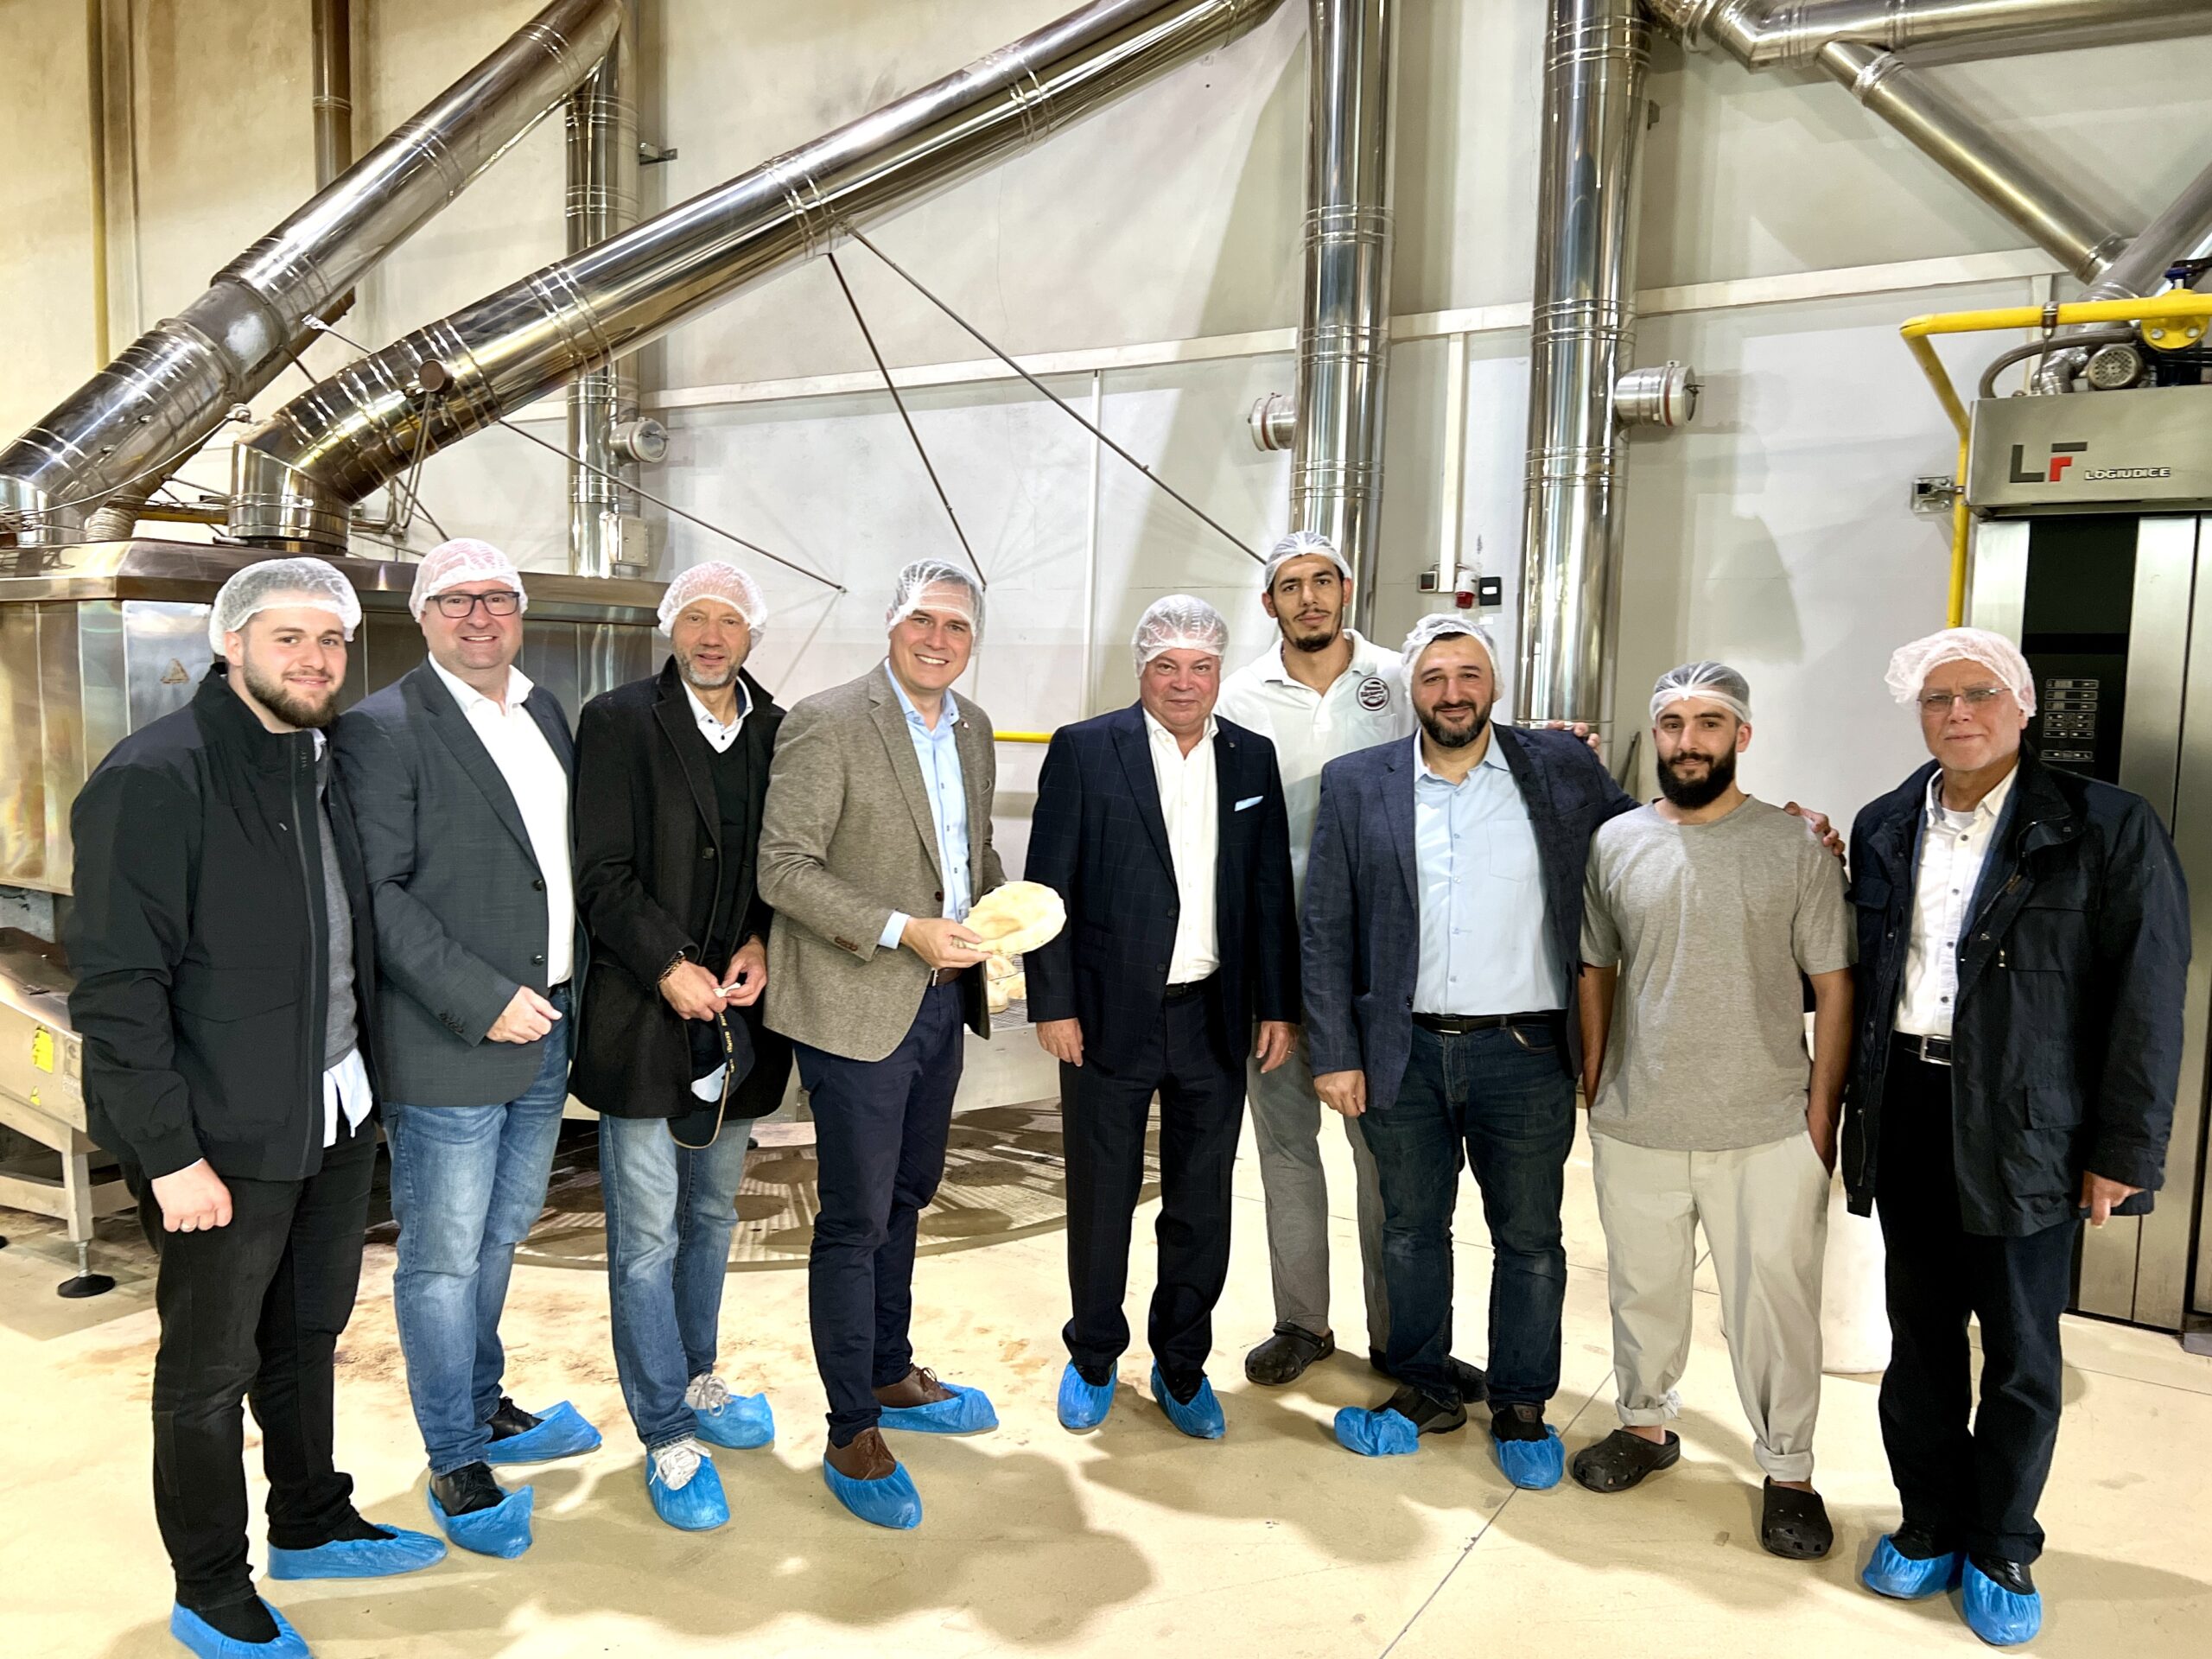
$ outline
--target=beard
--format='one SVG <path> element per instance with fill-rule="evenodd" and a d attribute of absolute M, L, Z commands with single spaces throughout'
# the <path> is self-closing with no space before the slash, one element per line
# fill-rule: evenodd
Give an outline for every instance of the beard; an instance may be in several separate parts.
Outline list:
<path fill-rule="evenodd" d="M 1736 756 L 1732 748 L 1718 757 L 1681 755 L 1672 760 L 1662 760 L 1656 769 L 1662 792 L 1670 803 L 1685 810 L 1696 810 L 1713 803 L 1733 785 L 1736 773 Z M 1694 759 L 1707 761 L 1705 774 L 1694 779 L 1682 778 L 1675 769 L 1680 761 Z"/>
<path fill-rule="evenodd" d="M 263 676 L 250 660 L 243 671 L 245 688 L 257 701 L 284 723 L 301 730 L 321 729 L 329 726 L 336 716 L 335 700 L 338 688 L 334 682 L 318 700 L 311 701 L 306 694 L 291 690 L 280 679 L 273 680 Z"/>
<path fill-rule="evenodd" d="M 1459 749 L 1471 745 L 1484 734 L 1489 724 L 1491 710 L 1490 706 L 1468 703 L 1447 703 L 1416 711 L 1421 726 L 1428 737 L 1442 749 Z M 1471 709 L 1475 718 L 1464 728 L 1457 729 L 1443 726 L 1440 715 Z"/>
<path fill-rule="evenodd" d="M 1295 622 L 1285 625 L 1284 638 L 1292 649 L 1310 654 L 1318 653 L 1333 645 L 1342 636 L 1343 622 L 1340 615 L 1308 631 L 1298 631 Z"/>
<path fill-rule="evenodd" d="M 691 686 L 699 690 L 721 690 L 729 686 L 736 678 L 743 664 L 735 661 L 728 661 L 719 672 L 705 672 L 696 668 L 690 655 L 678 652 L 677 658 L 680 675 Z"/>

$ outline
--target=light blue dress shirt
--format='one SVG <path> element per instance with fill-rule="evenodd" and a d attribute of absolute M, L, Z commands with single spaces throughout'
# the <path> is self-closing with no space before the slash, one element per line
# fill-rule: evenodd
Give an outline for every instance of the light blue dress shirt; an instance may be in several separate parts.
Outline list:
<path fill-rule="evenodd" d="M 1415 846 L 1421 941 L 1414 1010 L 1423 1014 L 1474 1015 L 1545 1011 L 1565 1007 L 1565 980 L 1548 927 L 1536 842 L 1527 808 L 1495 736 L 1483 760 L 1458 785 L 1452 785 L 1427 767 L 1418 731 L 1412 739 L 1415 763 Z"/>
<path fill-rule="evenodd" d="M 970 906 L 969 841 L 964 782 L 954 734 L 960 712 L 951 691 L 945 691 L 936 729 L 930 728 L 893 673 L 888 676 L 905 715 L 933 818 L 944 893 L 943 918 L 963 919 Z M 896 949 L 909 916 L 893 911 L 879 941 L 881 949 Z"/>

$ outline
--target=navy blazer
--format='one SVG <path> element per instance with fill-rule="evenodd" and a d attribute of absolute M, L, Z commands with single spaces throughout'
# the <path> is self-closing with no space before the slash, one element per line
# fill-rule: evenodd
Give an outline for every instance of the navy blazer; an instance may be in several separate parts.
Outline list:
<path fill-rule="evenodd" d="M 1179 893 L 1141 706 L 1132 706 L 1058 729 L 1042 767 L 1028 844 L 1026 878 L 1054 888 L 1065 900 L 1069 923 L 1058 938 L 1025 957 L 1029 1016 L 1034 1022 L 1076 1018 L 1084 1033 L 1084 1063 L 1108 1075 L 1140 1063 L 1159 1033 L 1179 912 Z M 1216 927 L 1222 1005 L 1227 1015 L 1222 1063 L 1238 1071 L 1254 1020 L 1294 1021 L 1299 1018 L 1298 950 L 1286 810 L 1272 742 L 1249 730 L 1219 719 L 1213 745 L 1218 798 Z"/>
<path fill-rule="evenodd" d="M 1370 1104 L 1395 1101 L 1408 1059 L 1421 939 L 1414 825 L 1415 740 L 1398 739 L 1328 762 L 1323 770 L 1318 818 L 1308 861 L 1301 938 L 1306 1033 L 1313 1072 L 1363 1070 Z M 1591 840 L 1599 824 L 1636 806 L 1582 740 L 1567 732 L 1492 725 L 1491 731 L 1529 810 L 1539 855 L 1548 925 L 1557 956 L 1571 976 L 1580 972 L 1585 874 Z M 1580 1077 L 1581 1046 L 1570 982 L 1562 1061 L 1571 1076 Z"/>

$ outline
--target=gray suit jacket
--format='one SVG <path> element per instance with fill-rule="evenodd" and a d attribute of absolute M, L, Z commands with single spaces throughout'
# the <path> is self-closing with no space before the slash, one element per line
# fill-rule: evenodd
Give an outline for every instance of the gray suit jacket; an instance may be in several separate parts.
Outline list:
<path fill-rule="evenodd" d="M 944 900 L 934 823 L 907 722 L 884 664 L 866 675 L 797 702 L 781 724 L 764 811 L 757 865 L 760 892 L 779 918 L 770 935 L 766 1024 L 792 1039 L 854 1060 L 882 1060 L 902 1041 L 918 1013 L 931 970 L 911 950 L 879 949 L 879 939 L 893 911 L 924 918 L 941 915 Z M 967 798 L 972 896 L 980 898 L 1006 879 L 990 836 L 996 764 L 992 723 L 982 709 L 955 693 L 959 709 L 955 741 Z M 981 966 L 962 976 L 970 1027 L 989 1035 Z"/>
<path fill-rule="evenodd" d="M 486 1105 L 511 1101 L 526 1091 L 543 1062 L 543 1045 L 487 1042 L 486 1033 L 522 984 L 545 993 L 548 896 L 522 817 L 501 773 L 452 695 L 427 661 L 344 714 L 333 730 L 333 747 L 354 802 L 386 988 L 373 1040 L 385 1094 L 397 1103 L 440 1106 Z M 565 716 L 551 692 L 536 686 L 524 705 L 574 780 L 574 745 Z M 580 1010 L 587 957 L 581 921 L 576 938 L 569 1023 Z"/>

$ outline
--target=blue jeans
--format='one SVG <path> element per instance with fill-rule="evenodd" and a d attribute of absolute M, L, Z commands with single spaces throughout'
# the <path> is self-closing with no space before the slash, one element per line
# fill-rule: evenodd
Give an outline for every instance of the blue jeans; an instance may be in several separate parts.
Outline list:
<path fill-rule="evenodd" d="M 810 1319 L 817 1363 L 828 1396 L 830 1442 L 840 1447 L 877 1423 L 880 1410 L 872 1390 L 899 1381 L 911 1369 L 912 1283 L 919 1213 L 934 1197 L 944 1170 L 952 1106 L 965 1058 L 961 988 L 950 985 L 927 989 L 910 1031 L 891 1054 L 876 1063 L 853 1060 L 801 1044 L 794 1046 L 817 1130 L 818 1208 L 809 1262 Z"/>
<path fill-rule="evenodd" d="M 1387 1361 L 1392 1375 L 1444 1403 L 1459 1398 L 1449 1366 L 1452 1320 L 1452 1224 L 1463 1161 L 1475 1173 L 1493 1247 L 1489 1322 L 1489 1395 L 1494 1406 L 1545 1403 L 1558 1389 L 1566 1264 L 1561 1224 L 1565 1165 L 1574 1138 L 1574 1092 L 1559 1050 L 1560 1030 L 1526 1027 L 1442 1035 L 1415 1026 L 1407 1071 L 1395 1102 L 1370 1104 L 1357 1122 L 1376 1160 L 1385 1214 L 1383 1264 L 1390 1313 Z"/>
<path fill-rule="evenodd" d="M 747 1122 L 727 1122 L 712 1146 L 694 1150 L 677 1144 L 664 1120 L 602 1117 L 600 1125 L 601 1173 L 607 1220 L 611 1322 L 618 1374 L 632 1421 L 649 1452 L 693 1434 L 696 1422 L 683 1397 L 690 1377 L 714 1370 L 728 1249 L 736 1220 L 734 1200 L 747 1160 Z"/>
<path fill-rule="evenodd" d="M 478 1107 L 427 1107 L 387 1103 L 384 1117 L 391 1160 L 391 1199 L 399 1232 L 393 1291 L 396 1319 L 413 1407 L 433 1475 L 444 1475 L 480 1459 L 490 1440 L 488 1423 L 500 1404 L 504 1357 L 498 1330 L 515 1254 L 543 1209 L 566 1095 L 572 1020 L 565 987 L 549 998 L 565 1014 L 543 1040 L 540 1071 L 527 1092 L 512 1102 Z"/>

